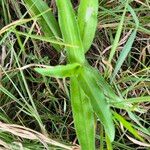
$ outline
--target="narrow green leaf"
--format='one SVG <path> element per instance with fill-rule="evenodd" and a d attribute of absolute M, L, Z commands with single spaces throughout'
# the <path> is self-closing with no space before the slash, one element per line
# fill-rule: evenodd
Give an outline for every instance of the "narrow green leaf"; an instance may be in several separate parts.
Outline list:
<path fill-rule="evenodd" d="M 131 119 L 143 130 L 145 130 L 146 133 L 148 131 L 141 123 L 138 117 L 140 116 L 138 116 L 130 111 L 129 110 L 128 114 Z M 149 134 L 150 136 L 150 133 Z"/>
<path fill-rule="evenodd" d="M 131 14 L 135 22 L 136 26 L 137 30 L 139 26 L 139 21 L 137 16 L 133 8 L 128 4 L 127 8 Z M 123 3 L 124 3 L 124 0 L 119 0 Z"/>
<path fill-rule="evenodd" d="M 144 133 L 148 135 L 149 136 L 150 136 L 150 132 L 149 132 L 148 128 L 144 127 L 146 124 L 149 125 L 150 125 L 150 123 L 148 123 L 143 117 L 143 119 L 139 116 L 134 113 L 129 111 L 128 114 L 130 118 L 131 119 L 139 126 L 134 126 L 135 128 Z"/>
<path fill-rule="evenodd" d="M 74 76 L 79 74 L 81 69 L 81 65 L 77 63 L 73 63 L 73 64 L 62 65 L 58 65 L 54 67 L 47 66 L 46 68 L 34 68 L 35 71 L 45 76 L 53 77 L 62 78 Z"/>
<path fill-rule="evenodd" d="M 110 140 L 107 135 L 106 133 L 106 137 L 105 135 L 106 139 L 107 150 L 113 150 L 113 148 Z"/>
<path fill-rule="evenodd" d="M 14 33 L 18 33 L 17 34 L 32 38 L 36 40 L 40 40 L 46 42 L 48 42 L 54 44 L 62 45 L 68 47 L 73 47 L 71 48 L 76 47 L 78 46 L 67 44 L 65 44 L 65 43 L 58 40 L 59 39 L 55 39 L 52 37 L 47 37 L 33 34 L 26 33 L 17 31 L 14 31 Z"/>
<path fill-rule="evenodd" d="M 77 80 L 76 77 L 72 77 L 71 80 L 71 101 L 73 113 L 74 122 L 76 131 L 80 145 L 82 150 L 94 150 L 95 148 L 95 136 L 94 119 L 94 113 L 90 102 L 88 98 L 84 93 L 82 89 L 80 88 Z"/>
<path fill-rule="evenodd" d="M 31 13 L 32 17 L 36 16 L 40 14 L 42 14 L 40 17 L 40 19 L 38 19 L 38 23 L 39 23 L 43 33 L 44 33 L 45 36 L 49 37 L 53 37 L 55 41 L 57 38 L 61 38 L 61 34 L 59 26 L 52 12 L 46 3 L 42 0 L 23 0 L 25 4 L 25 5 L 30 13 Z M 54 44 L 52 42 L 52 46 L 54 46 L 54 48 L 58 51 L 62 50 L 61 49 L 60 45 Z M 43 14 L 41 13 L 45 12 L 46 10 L 47 12 Z M 48 9 L 50 11 L 47 11 Z"/>
<path fill-rule="evenodd" d="M 142 97 L 141 95 L 141 97 L 131 98 L 129 98 L 125 100 L 118 102 L 113 102 L 117 104 L 123 103 L 121 104 L 130 104 L 137 103 L 150 102 L 150 96 L 146 96 Z"/>
<path fill-rule="evenodd" d="M 75 48 L 66 48 L 69 62 L 73 63 L 75 62 L 79 62 L 77 63 L 83 64 L 85 61 L 84 51 L 81 39 L 79 32 L 79 29 L 75 14 L 71 3 L 70 0 L 56 0 L 56 3 L 58 10 L 59 23 L 61 30 L 63 36 L 64 42 L 69 44 L 79 46 Z"/>
<path fill-rule="evenodd" d="M 111 77 L 111 83 L 120 69 L 122 65 L 125 60 L 125 59 L 130 51 L 132 47 L 132 45 L 135 39 L 137 31 L 137 29 L 135 29 L 130 36 L 127 42 L 122 50 L 120 55 L 116 63 L 116 65 L 113 73 Z"/>
<path fill-rule="evenodd" d="M 17 98 L 4 87 L 1 85 L 0 86 L 0 92 L 2 92 L 12 99 L 13 100 L 22 106 L 24 106 Z"/>
<path fill-rule="evenodd" d="M 110 101 L 119 102 L 123 101 L 123 98 L 120 97 L 116 95 L 113 89 L 107 82 L 104 78 L 99 72 L 97 72 L 99 71 L 94 68 L 90 67 L 90 71 L 93 72 L 94 72 L 93 75 L 95 79 L 96 80 L 98 85 L 100 86 L 103 91 L 103 92 L 105 95 Z"/>
<path fill-rule="evenodd" d="M 109 63 L 111 63 L 111 61 L 115 53 L 116 49 L 118 46 L 119 41 L 121 34 L 123 26 L 123 24 L 125 17 L 126 12 L 128 4 L 128 0 L 127 0 L 123 14 L 121 18 L 121 20 L 118 27 L 114 42 L 113 43 L 109 58 Z"/>
<path fill-rule="evenodd" d="M 94 38 L 97 25 L 98 6 L 98 0 L 81 0 L 80 3 L 78 10 L 78 21 L 80 33 L 84 48 L 84 50 L 86 53 L 89 49 L 91 45 Z"/>
<path fill-rule="evenodd" d="M 111 143 L 114 139 L 115 135 L 115 130 L 112 117 L 111 111 L 108 103 L 107 103 L 103 92 L 98 85 L 97 82 L 94 77 L 92 72 L 87 68 L 85 68 L 82 73 L 78 76 L 78 80 L 80 85 L 85 93 L 86 94 L 87 94 L 91 102 L 93 109 L 97 115 L 104 127 L 105 131 L 110 139 Z"/>
<path fill-rule="evenodd" d="M 132 127 L 132 124 L 125 120 L 122 116 L 115 112 L 113 113 L 115 118 L 116 119 L 121 122 L 124 127 L 137 138 L 141 141 L 143 141 L 143 138 L 139 136 L 138 132 L 137 131 L 137 130 Z"/>

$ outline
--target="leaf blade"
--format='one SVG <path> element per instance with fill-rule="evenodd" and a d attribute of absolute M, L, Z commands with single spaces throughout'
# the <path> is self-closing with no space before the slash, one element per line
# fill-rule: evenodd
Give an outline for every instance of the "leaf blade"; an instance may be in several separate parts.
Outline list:
<path fill-rule="evenodd" d="M 125 120 L 122 116 L 115 112 L 113 112 L 115 118 L 122 123 L 125 128 L 128 129 L 129 132 L 131 133 L 137 138 L 141 141 L 143 141 L 143 138 L 139 135 L 137 130 L 132 127 L 132 124 Z"/>
<path fill-rule="evenodd" d="M 47 66 L 46 68 L 34 68 L 35 71 L 45 76 L 60 78 L 62 78 L 74 76 L 79 74 L 81 69 L 81 65 L 77 63 L 73 63 L 73 64 L 62 65 L 58 65 L 54 67 Z"/>
<path fill-rule="evenodd" d="M 100 89 L 96 82 L 94 76 L 93 78 L 93 73 L 88 70 L 88 68 L 86 68 L 83 73 L 81 73 L 78 77 L 78 81 L 80 84 L 80 85 L 85 93 L 86 94 L 88 95 L 90 100 L 91 100 L 91 104 L 93 108 L 93 109 L 97 115 L 104 127 L 105 131 L 110 139 L 111 143 L 114 139 L 115 135 L 115 130 L 113 122 L 112 116 L 109 105 L 106 101 L 103 91 Z"/>
<path fill-rule="evenodd" d="M 70 85 L 71 91 L 71 102 L 73 113 L 74 122 L 76 131 L 80 145 L 82 150 L 94 150 L 95 148 L 95 136 L 94 119 L 94 115 L 91 104 L 89 100 L 85 95 L 81 88 L 79 87 L 78 82 L 76 78 L 77 77 L 72 77 L 71 80 L 71 87 Z"/>
<path fill-rule="evenodd" d="M 78 10 L 78 21 L 80 33 L 84 48 L 85 54 L 88 51 L 91 45 L 94 38 L 97 25 L 98 6 L 98 0 L 81 0 L 80 3 Z"/>
<path fill-rule="evenodd" d="M 70 0 L 56 0 L 56 4 L 58 9 L 59 23 L 61 30 L 63 36 L 64 42 L 69 43 L 69 44 L 79 46 L 76 48 L 66 48 L 67 53 L 69 62 L 73 63 L 76 62 L 81 63 L 79 64 L 84 64 L 85 60 L 84 51 L 81 39 L 79 32 L 78 24 L 76 18 L 75 13 L 74 11 L 71 3 Z"/>
<path fill-rule="evenodd" d="M 122 65 L 125 60 L 125 59 L 130 51 L 132 47 L 133 41 L 134 43 L 134 39 L 136 38 L 137 29 L 135 29 L 131 34 L 127 42 L 123 48 L 119 57 L 116 63 L 116 65 L 113 73 L 111 77 L 111 83 L 117 74 Z"/>
<path fill-rule="evenodd" d="M 24 0 L 25 5 L 32 16 L 32 17 L 37 16 L 37 15 L 42 14 L 40 17 L 40 20 L 39 18 L 38 22 L 42 28 L 42 30 L 45 36 L 49 37 L 53 37 L 55 41 L 56 40 L 58 39 L 56 38 L 61 38 L 61 34 L 59 26 L 52 12 L 46 10 L 49 10 L 50 9 L 46 3 L 44 1 L 40 0 Z M 61 46 L 52 43 L 52 46 L 58 51 L 60 51 L 62 49 Z M 43 14 L 42 13 L 46 11 L 47 12 Z"/>

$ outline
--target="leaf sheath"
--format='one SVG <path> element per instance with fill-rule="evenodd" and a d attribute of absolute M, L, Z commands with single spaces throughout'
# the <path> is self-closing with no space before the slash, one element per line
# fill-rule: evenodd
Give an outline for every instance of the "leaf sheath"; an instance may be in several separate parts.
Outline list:
<path fill-rule="evenodd" d="M 99 87 L 94 77 L 92 72 L 87 68 L 85 68 L 85 70 L 78 76 L 78 80 L 80 85 L 85 93 L 86 94 L 88 95 L 90 100 L 91 100 L 91 104 L 93 108 L 93 109 L 100 120 L 104 127 L 105 131 L 112 142 L 114 140 L 115 134 L 115 130 L 112 117 L 111 111 L 109 105 L 106 101 L 105 96 L 103 92 Z"/>
<path fill-rule="evenodd" d="M 95 150 L 95 136 L 94 119 L 94 115 L 92 107 L 90 102 L 88 98 L 84 93 L 82 89 L 80 88 L 77 80 L 76 77 L 72 77 L 71 80 L 71 101 L 73 113 L 75 127 L 79 142 L 82 150 Z"/>

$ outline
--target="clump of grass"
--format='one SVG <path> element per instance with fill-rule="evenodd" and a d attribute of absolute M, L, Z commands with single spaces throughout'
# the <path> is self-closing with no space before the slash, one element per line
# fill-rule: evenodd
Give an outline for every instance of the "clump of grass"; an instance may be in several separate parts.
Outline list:
<path fill-rule="evenodd" d="M 134 3 L 120 1 L 120 3 L 110 11 L 108 8 L 111 3 L 102 4 L 99 6 L 97 0 L 93 1 L 86 1 L 82 0 L 78 7 L 77 15 L 75 12 L 70 1 L 63 1 L 57 0 L 56 5 L 58 9 L 58 22 L 46 3 L 41 0 L 40 1 L 24 0 L 25 5 L 32 18 L 30 19 L 22 19 L 9 25 L 6 25 L 11 21 L 9 17 L 9 9 L 4 11 L 5 26 L 0 33 L 4 35 L 1 40 L 2 50 L 1 76 L 2 80 L 0 88 L 2 95 L 0 118 L 5 124 L 1 123 L 2 138 L 1 142 L 4 148 L 15 149 L 22 147 L 29 149 L 33 149 L 33 145 L 41 149 L 45 148 L 47 149 L 52 148 L 52 145 L 67 149 L 71 149 L 71 147 L 59 143 L 55 141 L 49 142 L 48 136 L 62 140 L 66 139 L 66 143 L 75 139 L 75 133 L 71 136 L 70 129 L 72 133 L 72 121 L 70 114 L 72 106 L 73 118 L 77 136 L 81 149 L 95 149 L 98 144 L 95 147 L 95 141 L 100 140 L 100 148 L 114 149 L 119 148 L 129 149 L 130 141 L 137 145 L 141 145 L 145 148 L 149 147 L 148 141 L 149 131 L 146 127 L 149 125 L 147 118 L 147 106 L 150 100 L 149 93 L 149 60 L 147 61 L 149 54 L 143 50 L 144 55 L 133 49 L 134 43 L 140 37 L 138 34 L 145 34 L 148 30 L 136 15 L 143 10 L 147 11 L 148 7 L 142 4 L 140 8 L 134 9 Z M 109 85 L 98 70 L 90 66 L 86 59 L 85 54 L 91 46 L 97 25 L 98 5 L 100 9 L 99 17 L 100 19 L 100 27 L 104 28 L 105 35 L 97 31 L 95 44 L 90 48 L 96 50 L 87 54 L 88 61 L 92 60 L 96 65 L 100 64 L 100 69 L 104 71 L 105 77 L 111 81 Z M 58 66 L 49 67 L 49 58 L 42 58 L 40 51 L 43 48 L 49 47 L 50 52 L 52 48 L 45 42 L 50 42 L 56 51 L 61 53 L 60 61 L 58 59 Z M 26 129 L 19 126 L 11 126 L 13 123 L 27 126 L 35 130 L 41 131 L 40 137 L 32 139 L 32 141 L 24 140 L 27 134 Z M 12 0 L 10 4 L 17 7 L 13 9 L 19 18 L 25 17 L 20 10 L 22 6 Z M 31 67 L 35 67 L 40 66 L 44 68 L 33 68 L 43 76 L 41 76 L 35 73 Z M 22 29 L 27 31 L 26 33 L 18 31 L 18 24 Z M 5 5 L 10 6 L 3 0 L 1 4 L 3 10 Z M 18 134 L 17 128 L 22 129 L 23 134 Z M 25 22 L 32 22 L 30 29 Z M 143 39 L 143 44 L 146 50 L 148 46 Z M 66 65 L 62 64 L 66 60 L 63 55 L 66 55 L 67 61 Z M 42 35 L 35 35 L 37 29 Z M 130 18 L 126 16 L 127 12 L 131 14 Z M 108 17 L 110 18 L 109 22 L 104 20 Z M 128 28 L 130 34 L 125 35 Z M 132 63 L 137 65 L 132 69 Z M 100 127 L 100 133 L 95 131 Z M 16 141 L 12 134 L 19 139 Z M 117 131 L 115 135 L 114 123 Z M 15 140 L 15 147 L 11 146 Z M 37 42 L 34 40 L 40 40 L 44 42 Z M 139 59 L 135 56 L 140 54 Z M 106 45 L 113 45 L 110 48 Z M 121 48 L 121 53 L 117 50 Z M 113 28 L 117 28 L 117 32 Z M 58 55 L 54 51 L 53 54 Z M 128 69 L 124 71 L 124 67 Z M 71 105 L 69 100 L 71 97 Z M 36 131 L 30 131 L 31 133 Z"/>

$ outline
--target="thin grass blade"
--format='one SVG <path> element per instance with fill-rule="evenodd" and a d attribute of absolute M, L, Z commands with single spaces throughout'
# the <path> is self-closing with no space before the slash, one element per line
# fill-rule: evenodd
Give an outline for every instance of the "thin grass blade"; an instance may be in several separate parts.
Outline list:
<path fill-rule="evenodd" d="M 150 133 L 147 128 L 143 126 L 141 122 L 141 118 L 132 112 L 129 111 L 128 114 L 131 119 L 140 127 L 137 129 L 144 133 L 150 136 Z"/>
<path fill-rule="evenodd" d="M 119 24 L 115 38 L 113 43 L 112 48 L 110 52 L 109 60 L 108 60 L 109 62 L 110 64 L 115 53 L 116 49 L 118 46 L 119 41 L 123 27 L 124 19 L 125 21 L 125 16 L 128 4 L 128 0 L 127 0 L 124 10 L 123 14 L 122 15 L 121 20 Z"/>
<path fill-rule="evenodd" d="M 133 8 L 128 4 L 127 8 L 131 14 L 135 22 L 136 27 L 138 30 L 139 26 L 139 20 Z M 119 0 L 123 3 L 125 2 L 123 0 Z"/>
<path fill-rule="evenodd" d="M 132 124 L 125 120 L 124 117 L 123 117 L 117 113 L 116 112 L 112 113 L 114 114 L 115 119 L 121 122 L 124 127 L 138 139 L 141 141 L 143 141 L 143 138 L 139 135 L 137 130 L 132 127 Z"/>
<path fill-rule="evenodd" d="M 33 17 L 38 15 L 41 14 L 40 19 L 38 19 L 38 22 L 45 36 L 53 38 L 56 40 L 57 38 L 61 38 L 61 34 L 59 26 L 52 12 L 46 3 L 42 0 L 23 0 L 25 4 L 25 5 L 32 16 Z M 60 51 L 62 48 L 60 46 L 56 44 L 52 44 L 57 51 Z M 43 14 L 42 14 L 44 12 L 47 12 Z M 48 10 L 50 11 L 47 11 Z"/>
<path fill-rule="evenodd" d="M 56 39 L 49 37 L 42 36 L 28 33 L 21 32 L 14 30 L 13 32 L 18 34 L 21 35 L 25 36 L 29 38 L 29 37 L 35 39 L 36 40 L 40 40 L 46 42 L 48 42 L 52 44 L 57 44 L 61 46 L 72 47 L 78 47 L 73 45 L 67 44 L 66 44 L 63 42 L 59 41 L 59 39 Z"/>
<path fill-rule="evenodd" d="M 115 76 L 118 72 L 121 67 L 121 66 L 123 63 L 125 59 L 130 51 L 132 47 L 132 45 L 136 36 L 137 31 L 139 26 L 139 21 L 137 16 L 135 12 L 129 4 L 127 2 L 127 8 L 130 12 L 135 22 L 136 27 L 135 29 L 130 36 L 120 55 L 120 57 L 119 57 L 117 62 L 115 63 L 117 64 L 111 78 L 111 82 Z M 123 1 L 121 0 L 122 2 L 123 4 Z"/>
<path fill-rule="evenodd" d="M 137 103 L 150 102 L 150 96 L 142 96 L 144 97 L 140 96 L 142 97 L 130 98 L 129 98 L 125 100 L 118 102 L 113 102 L 117 104 L 117 103 L 120 104 L 118 103 L 127 104 L 132 104 Z"/>
<path fill-rule="evenodd" d="M 111 83 L 115 77 L 120 69 L 128 54 L 131 50 L 132 49 L 132 45 L 136 37 L 137 29 L 135 29 L 130 36 L 127 42 L 122 50 L 120 55 L 116 63 L 116 65 L 113 73 L 111 77 Z"/>

